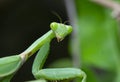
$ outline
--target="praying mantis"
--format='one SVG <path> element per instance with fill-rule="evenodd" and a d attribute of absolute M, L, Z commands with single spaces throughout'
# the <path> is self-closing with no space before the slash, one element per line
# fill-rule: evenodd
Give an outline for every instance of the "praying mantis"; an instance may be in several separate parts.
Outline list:
<path fill-rule="evenodd" d="M 63 40 L 66 36 L 72 32 L 72 26 L 63 24 L 62 23 L 52 22 L 50 25 L 51 30 L 49 31 L 41 37 L 37 39 L 34 43 L 23 52 L 21 54 L 17 55 L 15 55 L 7 57 L 0 58 L 0 82 L 10 82 L 11 79 L 19 69 L 29 58 L 30 57 L 37 51 L 38 51 L 38 52 L 33 63 L 32 69 L 32 73 L 36 79 L 35 81 L 28 81 L 31 82 L 41 82 L 54 81 L 61 80 L 70 79 L 78 77 L 78 78 L 82 78 L 82 82 L 86 82 L 86 75 L 81 69 L 77 68 L 56 68 L 52 69 L 54 68 L 42 69 L 42 68 L 45 62 L 48 55 L 48 54 L 50 47 L 50 43 L 52 39 L 56 37 L 58 41 L 59 42 Z"/>

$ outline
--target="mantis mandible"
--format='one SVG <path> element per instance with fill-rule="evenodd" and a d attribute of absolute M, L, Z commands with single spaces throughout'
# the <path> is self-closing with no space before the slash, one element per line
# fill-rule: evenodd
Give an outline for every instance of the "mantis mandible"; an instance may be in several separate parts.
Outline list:
<path fill-rule="evenodd" d="M 17 71 L 28 58 L 32 56 L 35 52 L 39 50 L 39 52 L 38 52 L 36 57 L 35 58 L 32 69 L 32 72 L 34 76 L 37 80 L 35 81 L 30 81 L 33 82 L 46 82 L 47 80 L 52 81 L 62 80 L 69 79 L 77 77 L 82 78 L 82 82 L 85 82 L 86 78 L 86 74 L 81 70 L 76 68 L 57 68 L 51 69 L 53 68 L 46 69 L 42 69 L 43 66 L 46 59 L 47 58 L 50 46 L 50 44 L 51 40 L 55 37 L 57 38 L 58 42 L 63 40 L 66 36 L 72 32 L 72 27 L 69 25 L 67 25 L 60 23 L 53 22 L 50 24 L 51 30 L 49 31 L 41 37 L 34 42 L 31 46 L 22 53 L 18 55 L 6 57 L 0 59 L 0 82 L 10 82 L 11 79 Z"/>

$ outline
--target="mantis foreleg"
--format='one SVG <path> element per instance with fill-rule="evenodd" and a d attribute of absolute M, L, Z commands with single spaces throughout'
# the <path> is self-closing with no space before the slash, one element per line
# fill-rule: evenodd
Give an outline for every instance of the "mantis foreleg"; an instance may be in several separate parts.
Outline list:
<path fill-rule="evenodd" d="M 83 78 L 82 81 L 83 82 L 85 82 L 86 76 L 86 75 L 82 70 L 75 68 L 56 68 L 52 69 L 54 68 L 42 69 L 42 68 L 45 61 L 47 57 L 49 50 L 49 45 L 50 47 L 49 42 L 45 44 L 44 44 L 40 50 L 37 54 L 37 56 L 35 58 L 33 65 L 32 72 L 34 75 L 36 79 L 44 79 L 52 81 L 62 80 L 74 78 L 79 77 L 79 78 Z"/>

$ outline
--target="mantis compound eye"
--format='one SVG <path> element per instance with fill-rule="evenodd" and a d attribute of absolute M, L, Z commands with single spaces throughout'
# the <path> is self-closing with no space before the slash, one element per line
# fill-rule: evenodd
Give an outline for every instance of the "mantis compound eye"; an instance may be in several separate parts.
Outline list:
<path fill-rule="evenodd" d="M 50 24 L 51 29 L 52 29 L 55 34 L 57 38 L 58 42 L 63 40 L 66 36 L 72 32 L 72 26 L 68 25 L 67 25 L 60 23 L 58 23 L 54 22 Z"/>

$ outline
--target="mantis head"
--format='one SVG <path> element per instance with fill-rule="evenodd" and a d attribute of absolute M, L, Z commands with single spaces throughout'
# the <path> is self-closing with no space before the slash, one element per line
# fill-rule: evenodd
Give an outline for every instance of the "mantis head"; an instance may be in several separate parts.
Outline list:
<path fill-rule="evenodd" d="M 66 36 L 72 32 L 72 26 L 63 24 L 61 23 L 54 22 L 50 24 L 50 26 L 52 30 L 55 34 L 57 38 L 58 42 L 63 40 Z"/>

